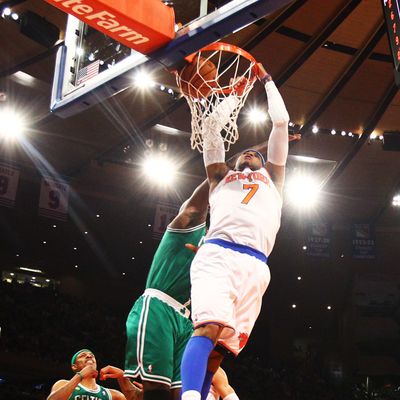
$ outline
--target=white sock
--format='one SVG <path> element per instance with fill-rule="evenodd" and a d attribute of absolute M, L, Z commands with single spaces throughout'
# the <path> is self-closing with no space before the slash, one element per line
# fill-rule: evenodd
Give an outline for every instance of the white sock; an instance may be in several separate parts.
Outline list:
<path fill-rule="evenodd" d="M 201 400 L 201 396 L 200 392 L 198 392 L 194 390 L 190 390 L 183 393 L 181 399 L 184 400 Z"/>
<path fill-rule="evenodd" d="M 223 400 L 239 400 L 239 399 L 235 392 L 232 393 L 223 398 Z"/>

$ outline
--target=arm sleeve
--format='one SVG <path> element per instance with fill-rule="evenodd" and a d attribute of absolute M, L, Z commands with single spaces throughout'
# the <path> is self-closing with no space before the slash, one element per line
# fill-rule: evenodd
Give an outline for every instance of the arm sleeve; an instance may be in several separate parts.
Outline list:
<path fill-rule="evenodd" d="M 288 128 L 289 116 L 282 98 L 273 81 L 269 81 L 265 85 L 268 101 L 268 110 L 273 124 L 271 133 L 269 138 L 267 156 L 268 161 L 279 166 L 284 166 L 286 163 L 288 152 Z"/>
<path fill-rule="evenodd" d="M 203 145 L 203 153 L 204 163 L 206 167 L 212 164 L 225 162 L 225 152 L 224 141 L 220 133 L 231 117 L 232 113 L 238 104 L 238 100 L 233 96 L 229 96 L 220 103 L 213 111 L 210 115 L 205 118 L 202 125 Z"/>

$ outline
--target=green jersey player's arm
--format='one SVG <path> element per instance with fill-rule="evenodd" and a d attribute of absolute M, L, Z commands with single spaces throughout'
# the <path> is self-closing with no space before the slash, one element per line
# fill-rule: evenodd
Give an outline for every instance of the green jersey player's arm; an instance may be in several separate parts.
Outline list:
<path fill-rule="evenodd" d="M 207 180 L 205 180 L 196 188 L 190 198 L 183 203 L 180 209 L 178 215 L 174 219 L 169 225 L 170 228 L 177 229 L 186 229 L 197 226 L 205 222 L 207 217 L 208 207 L 209 185 Z"/>

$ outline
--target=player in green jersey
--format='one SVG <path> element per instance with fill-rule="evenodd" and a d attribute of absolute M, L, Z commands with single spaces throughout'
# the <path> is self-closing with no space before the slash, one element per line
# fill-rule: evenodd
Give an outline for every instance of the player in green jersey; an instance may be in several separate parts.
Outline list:
<path fill-rule="evenodd" d="M 127 379 L 122 377 L 118 378 L 119 385 L 123 393 L 117 390 L 104 388 L 96 383 L 96 379 L 98 375 L 96 359 L 93 353 L 87 349 L 81 349 L 71 358 L 71 369 L 76 374 L 69 380 L 59 380 L 53 386 L 47 400 L 138 400 L 142 398 L 142 391 Z M 101 376 L 112 368 L 115 372 L 118 368 L 109 366 L 104 368 L 100 372 Z"/>
<path fill-rule="evenodd" d="M 136 301 L 131 310 L 126 323 L 127 333 L 127 340 L 124 376 L 130 378 L 141 378 L 144 389 L 144 400 L 168 400 L 171 394 L 176 400 L 180 395 L 181 380 L 180 375 L 180 362 L 186 344 L 192 333 L 192 324 L 189 318 L 190 280 L 190 266 L 195 254 L 184 246 L 188 243 L 197 245 L 205 234 L 205 224 L 208 207 L 208 183 L 205 181 L 195 189 L 192 195 L 182 206 L 178 214 L 168 227 L 154 256 L 147 279 L 146 288 L 142 296 Z"/>

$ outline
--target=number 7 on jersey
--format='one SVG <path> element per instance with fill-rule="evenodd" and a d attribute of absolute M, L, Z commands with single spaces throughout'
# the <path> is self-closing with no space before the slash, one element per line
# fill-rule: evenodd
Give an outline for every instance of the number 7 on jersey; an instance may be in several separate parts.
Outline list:
<path fill-rule="evenodd" d="M 249 191 L 242 201 L 241 203 L 244 204 L 248 204 L 257 191 L 259 187 L 259 184 L 243 184 L 243 189 L 245 190 L 249 190 Z"/>

